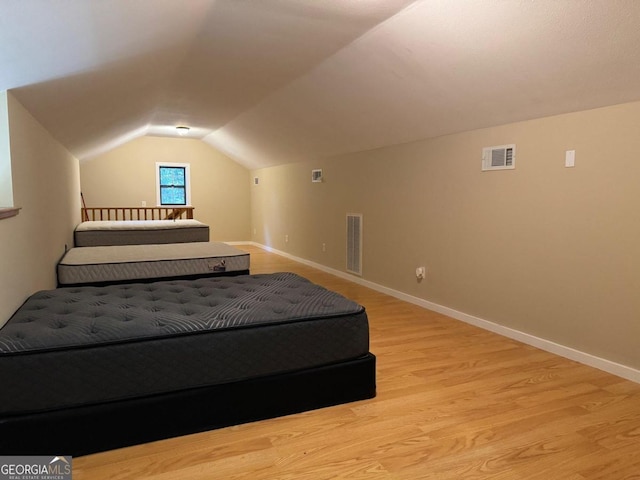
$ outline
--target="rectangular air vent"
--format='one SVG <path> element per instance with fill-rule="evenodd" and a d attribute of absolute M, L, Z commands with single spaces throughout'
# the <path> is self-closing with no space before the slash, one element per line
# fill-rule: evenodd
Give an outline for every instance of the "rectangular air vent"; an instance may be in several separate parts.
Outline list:
<path fill-rule="evenodd" d="M 515 169 L 515 144 L 510 145 L 496 146 L 483 148 L 482 165 L 482 171 L 494 170 Z"/>
<path fill-rule="evenodd" d="M 347 214 L 347 255 L 346 270 L 351 273 L 362 275 L 362 214 Z"/>

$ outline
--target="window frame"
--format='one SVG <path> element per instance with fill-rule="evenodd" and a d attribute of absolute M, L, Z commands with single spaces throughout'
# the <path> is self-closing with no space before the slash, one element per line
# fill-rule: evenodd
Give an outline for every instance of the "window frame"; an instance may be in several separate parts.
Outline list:
<path fill-rule="evenodd" d="M 0 208 L 2 211 L 0 218 L 5 218 L 16 215 L 18 209 L 15 208 L 13 189 L 12 166 L 10 139 L 9 114 L 9 98 L 6 90 L 0 90 Z"/>
<path fill-rule="evenodd" d="M 158 207 L 166 206 L 170 207 L 191 206 L 191 193 L 190 188 L 191 184 L 190 177 L 190 163 L 161 162 L 156 162 L 156 203 Z M 161 204 L 161 195 L 160 172 L 162 167 L 171 168 L 184 168 L 185 174 L 185 204 Z"/>

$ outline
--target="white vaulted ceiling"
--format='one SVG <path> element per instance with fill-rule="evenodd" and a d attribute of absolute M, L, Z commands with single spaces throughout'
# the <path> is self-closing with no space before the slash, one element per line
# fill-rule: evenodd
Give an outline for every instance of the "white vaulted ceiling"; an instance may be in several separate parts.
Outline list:
<path fill-rule="evenodd" d="M 633 0 L 103 0 L 2 0 L 0 7 L 0 90 L 11 90 L 21 103 L 81 161 L 142 135 L 175 135 L 175 125 L 190 125 L 190 136 L 202 139 L 250 169 L 375 148 L 509 122 L 621 103 L 640 99 L 640 1 Z"/>

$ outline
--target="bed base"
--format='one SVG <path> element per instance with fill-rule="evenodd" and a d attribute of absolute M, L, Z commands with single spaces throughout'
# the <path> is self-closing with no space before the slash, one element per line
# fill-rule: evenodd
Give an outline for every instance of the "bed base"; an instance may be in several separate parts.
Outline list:
<path fill-rule="evenodd" d="M 0 418 L 0 451 L 4 455 L 46 455 L 61 454 L 79 456 L 189 434 L 376 397 L 376 357 L 370 353 L 361 358 L 337 364 L 237 382 L 146 397 L 40 413 Z"/>

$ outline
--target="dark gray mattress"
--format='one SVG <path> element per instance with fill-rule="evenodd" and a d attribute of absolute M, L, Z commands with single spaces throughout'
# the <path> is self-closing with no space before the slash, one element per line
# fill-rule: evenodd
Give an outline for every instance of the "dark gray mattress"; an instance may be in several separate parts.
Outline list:
<path fill-rule="evenodd" d="M 231 382 L 337 363 L 367 355 L 369 347 L 368 321 L 364 307 L 292 273 L 278 273 L 94 287 L 73 287 L 39 292 L 31 296 L 0 331 L 0 385 L 5 385 L 0 401 L 0 415 L 6 416 L 100 403 Z"/>
<path fill-rule="evenodd" d="M 250 263 L 250 254 L 244 251 L 222 242 L 198 242 L 188 243 L 141 245 L 122 245 L 73 248 L 67 251 L 57 266 L 58 285 L 62 286 L 83 285 L 92 285 L 130 281 L 155 280 L 204 276 L 215 276 L 224 274 L 249 273 Z"/>
<path fill-rule="evenodd" d="M 210 238 L 209 226 L 196 220 L 188 219 L 178 219 L 174 220 L 141 220 L 119 221 L 86 221 L 79 224 L 74 231 L 74 243 L 76 247 L 148 244 L 185 243 L 190 242 L 208 242 Z"/>

